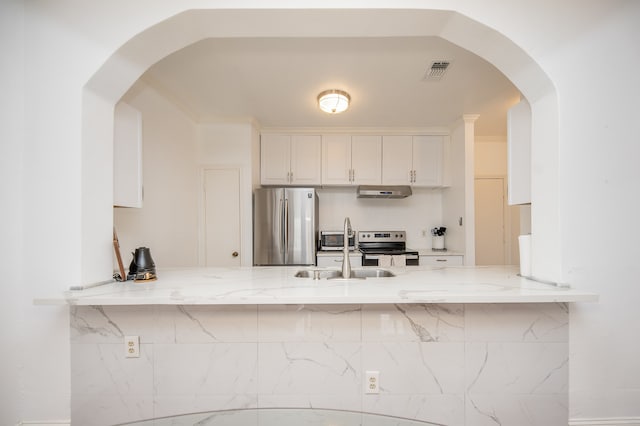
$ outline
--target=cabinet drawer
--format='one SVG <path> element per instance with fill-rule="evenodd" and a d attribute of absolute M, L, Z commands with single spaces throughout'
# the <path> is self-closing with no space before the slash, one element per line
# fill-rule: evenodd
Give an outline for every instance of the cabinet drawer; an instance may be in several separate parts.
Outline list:
<path fill-rule="evenodd" d="M 420 265 L 424 265 L 443 266 L 463 266 L 463 255 L 444 255 L 442 256 L 420 256 L 419 261 Z"/>
<path fill-rule="evenodd" d="M 324 255 L 320 256 L 317 256 L 317 267 L 341 267 L 342 263 L 342 256 L 329 256 Z M 350 255 L 349 257 L 350 263 L 352 267 L 362 267 L 362 255 Z"/>

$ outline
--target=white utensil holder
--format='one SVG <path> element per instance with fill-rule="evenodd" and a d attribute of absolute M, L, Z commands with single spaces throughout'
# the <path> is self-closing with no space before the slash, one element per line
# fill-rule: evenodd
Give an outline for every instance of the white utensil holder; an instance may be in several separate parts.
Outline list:
<path fill-rule="evenodd" d="M 444 235 L 440 235 L 442 236 L 432 236 L 432 249 L 435 250 L 445 250 L 445 239 Z"/>

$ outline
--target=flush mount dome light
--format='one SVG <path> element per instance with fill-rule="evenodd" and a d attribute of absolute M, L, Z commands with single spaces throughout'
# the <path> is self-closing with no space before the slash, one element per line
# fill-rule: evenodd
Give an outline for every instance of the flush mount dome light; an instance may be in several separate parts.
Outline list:
<path fill-rule="evenodd" d="M 345 91 L 334 89 L 327 90 L 320 93 L 317 98 L 319 108 L 323 111 L 332 114 L 340 113 L 348 109 L 350 101 L 350 95 Z"/>

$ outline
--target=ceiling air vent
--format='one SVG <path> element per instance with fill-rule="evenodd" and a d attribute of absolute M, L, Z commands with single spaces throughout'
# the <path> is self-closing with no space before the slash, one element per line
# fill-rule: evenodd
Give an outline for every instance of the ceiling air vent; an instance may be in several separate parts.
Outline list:
<path fill-rule="evenodd" d="M 442 78 L 449 67 L 451 63 L 451 61 L 441 60 L 439 61 L 433 61 L 430 66 L 427 70 L 423 78 L 423 81 L 438 81 Z"/>

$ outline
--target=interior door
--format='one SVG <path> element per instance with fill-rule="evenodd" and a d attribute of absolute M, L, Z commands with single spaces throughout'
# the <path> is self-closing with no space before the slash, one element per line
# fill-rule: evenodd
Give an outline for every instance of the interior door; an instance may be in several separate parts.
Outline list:
<path fill-rule="evenodd" d="M 241 262 L 240 257 L 240 169 L 222 169 L 206 169 L 203 173 L 204 205 L 204 220 L 205 250 L 204 257 L 206 266 L 221 266 L 225 267 L 240 266 Z"/>
<path fill-rule="evenodd" d="M 506 265 L 505 250 L 505 219 L 504 215 L 505 209 L 504 178 L 475 178 L 475 247 L 476 265 Z"/>

